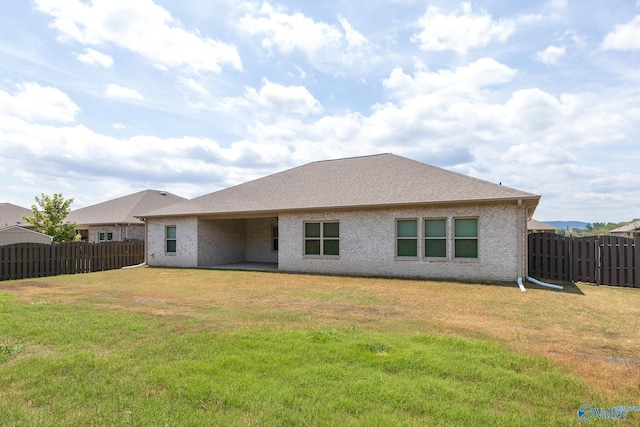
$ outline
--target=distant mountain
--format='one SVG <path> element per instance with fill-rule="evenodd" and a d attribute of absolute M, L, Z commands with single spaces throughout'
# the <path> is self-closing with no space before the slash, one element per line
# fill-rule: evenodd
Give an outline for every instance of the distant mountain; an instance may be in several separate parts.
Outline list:
<path fill-rule="evenodd" d="M 553 226 L 559 229 L 565 230 L 570 229 L 578 229 L 583 230 L 589 223 L 585 222 L 575 221 L 544 221 L 545 223 Z"/>

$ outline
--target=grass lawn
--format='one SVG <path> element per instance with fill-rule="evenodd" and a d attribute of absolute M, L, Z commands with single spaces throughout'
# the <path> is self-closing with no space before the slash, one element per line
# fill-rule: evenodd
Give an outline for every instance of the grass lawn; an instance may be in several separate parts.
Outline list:
<path fill-rule="evenodd" d="M 575 413 L 582 403 L 603 407 L 640 405 L 640 291 L 570 284 L 563 293 L 530 286 L 524 294 L 515 286 L 381 279 L 371 279 L 229 271 L 143 268 L 0 283 L 0 426 L 94 426 L 313 425 L 412 426 L 435 425 L 583 425 Z M 625 422 L 640 425 L 640 412 L 631 412 Z M 595 424 L 609 423 L 613 420 L 595 420 Z"/>

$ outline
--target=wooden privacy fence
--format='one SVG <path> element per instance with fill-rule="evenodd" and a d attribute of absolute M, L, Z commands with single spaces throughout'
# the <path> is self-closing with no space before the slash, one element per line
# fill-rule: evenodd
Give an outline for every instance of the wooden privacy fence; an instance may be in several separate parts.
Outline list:
<path fill-rule="evenodd" d="M 144 241 L 120 242 L 90 243 L 78 242 L 47 245 L 32 243 L 25 243 L 0 246 L 0 280 L 5 280 L 40 277 L 64 274 L 86 273 L 90 272 L 117 269 L 127 266 L 136 265 L 144 262 Z"/>
<path fill-rule="evenodd" d="M 551 233 L 533 233 L 528 235 L 528 266 L 530 275 L 542 279 L 575 282 L 579 281 L 593 283 L 600 285 L 608 285 L 632 287 L 640 287 L 640 239 L 633 239 L 622 237 L 610 236 L 568 237 Z"/>

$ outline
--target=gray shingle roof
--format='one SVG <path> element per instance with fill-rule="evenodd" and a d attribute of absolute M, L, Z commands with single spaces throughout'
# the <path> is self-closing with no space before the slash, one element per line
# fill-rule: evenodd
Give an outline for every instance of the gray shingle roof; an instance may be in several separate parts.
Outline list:
<path fill-rule="evenodd" d="M 556 232 L 557 228 L 551 225 L 534 219 L 530 219 L 527 224 L 527 226 L 528 230 L 547 231 L 551 231 Z"/>
<path fill-rule="evenodd" d="M 31 225 L 22 219 L 22 215 L 27 215 L 32 216 L 32 210 L 8 203 L 0 203 L 0 227 L 10 226 L 13 225 L 29 226 Z"/>
<path fill-rule="evenodd" d="M 314 162 L 206 195 L 156 211 L 148 210 L 144 217 L 200 215 L 231 215 L 247 213 L 272 213 L 295 210 L 305 210 L 337 208 L 376 207 L 388 206 L 497 201 L 524 199 L 538 201 L 540 196 L 499 185 L 391 154 L 381 154 L 369 156 Z"/>
<path fill-rule="evenodd" d="M 163 191 L 149 190 L 145 190 L 133 194 L 97 204 L 78 209 L 73 211 L 67 216 L 66 221 L 76 223 L 80 225 L 119 224 L 140 224 L 143 222 L 137 218 L 141 213 L 151 210 L 157 210 L 186 200 L 185 198 Z"/>
<path fill-rule="evenodd" d="M 610 231 L 610 233 L 632 233 L 636 232 L 640 230 L 640 221 L 635 221 L 637 222 L 632 222 L 626 225 L 622 226 Z"/>

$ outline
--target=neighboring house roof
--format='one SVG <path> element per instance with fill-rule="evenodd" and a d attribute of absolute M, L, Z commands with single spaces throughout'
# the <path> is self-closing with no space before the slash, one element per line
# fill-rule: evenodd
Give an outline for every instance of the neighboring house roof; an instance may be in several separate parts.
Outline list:
<path fill-rule="evenodd" d="M 29 223 L 22 219 L 22 215 L 32 216 L 32 210 L 8 203 L 0 203 L 0 227 L 3 227 L 13 225 L 22 225 L 29 226 Z"/>
<path fill-rule="evenodd" d="M 30 238 L 19 238 L 13 239 L 17 242 L 23 243 L 27 241 L 27 240 L 39 243 L 43 243 L 46 241 L 50 244 L 53 240 L 53 236 L 42 233 L 19 226 L 15 225 L 6 227 L 0 228 L 0 242 L 3 241 L 5 236 L 10 239 L 14 236 L 21 234 L 24 236 L 33 236 L 33 240 Z"/>
<path fill-rule="evenodd" d="M 640 221 L 636 221 L 629 224 L 622 226 L 610 231 L 610 233 L 614 234 L 635 233 L 640 233 Z"/>
<path fill-rule="evenodd" d="M 251 213 L 272 213 L 295 210 L 306 210 L 336 208 L 361 208 L 426 204 L 509 201 L 524 200 L 538 201 L 540 196 L 467 176 L 392 154 L 381 154 L 369 156 L 314 162 L 206 195 L 156 211 L 148 210 L 143 216 L 148 217 L 201 215 L 212 214 L 217 215 Z"/>
<path fill-rule="evenodd" d="M 65 220 L 80 225 L 123 224 L 143 224 L 137 217 L 143 212 L 160 209 L 187 200 L 184 198 L 164 191 L 150 190 L 146 190 L 129 195 L 71 211 Z"/>
<path fill-rule="evenodd" d="M 541 231 L 556 232 L 557 228 L 551 225 L 534 219 L 530 219 L 528 222 L 527 227 L 529 231 Z"/>

